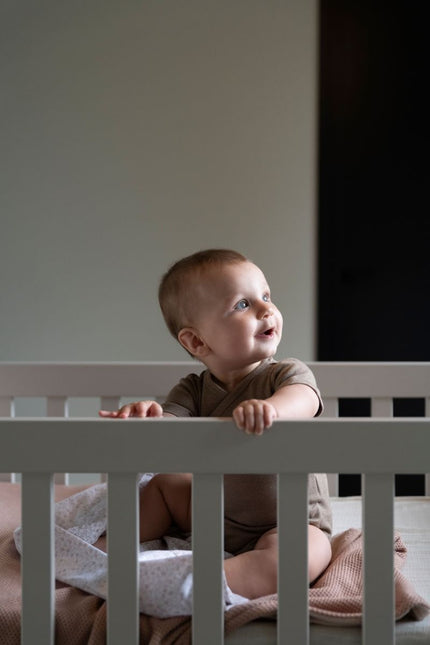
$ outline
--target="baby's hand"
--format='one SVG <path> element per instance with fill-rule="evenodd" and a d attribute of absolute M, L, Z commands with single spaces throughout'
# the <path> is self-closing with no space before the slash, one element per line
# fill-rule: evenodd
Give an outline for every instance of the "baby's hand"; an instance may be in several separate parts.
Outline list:
<path fill-rule="evenodd" d="M 100 410 L 98 416 L 110 418 L 120 418 L 122 419 L 132 417 L 163 417 L 163 410 L 160 404 L 154 401 L 140 401 L 127 404 L 115 411 L 110 411 Z"/>
<path fill-rule="evenodd" d="M 236 407 L 233 413 L 233 418 L 238 428 L 242 429 L 248 434 L 254 434 L 259 435 L 263 434 L 264 429 L 270 427 L 273 421 L 278 415 L 274 406 L 265 400 L 252 399 L 244 401 Z"/>

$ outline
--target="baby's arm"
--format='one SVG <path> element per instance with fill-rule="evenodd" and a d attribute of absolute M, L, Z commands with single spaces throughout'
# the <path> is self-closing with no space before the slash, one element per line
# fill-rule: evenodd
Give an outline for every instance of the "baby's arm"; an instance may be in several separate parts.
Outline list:
<path fill-rule="evenodd" d="M 311 387 L 305 384 L 295 383 L 297 384 L 286 385 L 277 390 L 267 401 L 271 403 L 275 408 L 277 412 L 277 418 L 305 418 L 314 417 L 319 410 L 320 402 L 318 395 Z"/>
<path fill-rule="evenodd" d="M 115 411 L 99 410 L 99 416 L 106 418 L 120 418 L 122 419 L 132 417 L 138 417 L 140 418 L 149 417 L 175 416 L 168 413 L 164 413 L 160 404 L 155 401 L 149 400 L 139 401 L 127 404 Z"/>
<path fill-rule="evenodd" d="M 233 418 L 237 426 L 248 434 L 254 434 L 261 435 L 265 428 L 270 427 L 275 419 L 298 418 L 307 418 L 315 416 L 319 408 L 319 400 L 315 391 L 310 387 L 304 384 L 292 384 L 281 387 L 272 396 L 265 400 L 255 399 L 247 400 L 240 403 L 233 412 Z"/>

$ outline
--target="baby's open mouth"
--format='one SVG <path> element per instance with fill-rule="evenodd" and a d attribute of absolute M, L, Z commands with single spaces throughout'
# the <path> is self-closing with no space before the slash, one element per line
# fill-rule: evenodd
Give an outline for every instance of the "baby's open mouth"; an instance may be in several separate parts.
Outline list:
<path fill-rule="evenodd" d="M 272 336 L 274 333 L 274 328 L 270 328 L 259 334 L 261 335 L 268 336 Z"/>

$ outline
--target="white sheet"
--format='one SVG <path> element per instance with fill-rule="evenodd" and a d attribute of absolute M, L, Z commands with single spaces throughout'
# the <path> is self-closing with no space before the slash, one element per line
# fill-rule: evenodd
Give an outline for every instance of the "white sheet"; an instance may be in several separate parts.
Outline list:
<path fill-rule="evenodd" d="M 107 526 L 107 484 L 98 484 L 55 504 L 55 558 L 56 578 L 63 582 L 105 599 L 107 595 L 108 556 L 105 552 L 93 545 L 105 533 Z M 192 560 L 191 543 L 175 538 L 166 537 L 162 540 L 156 540 L 140 545 L 139 562 L 140 577 L 139 598 L 139 610 L 143 613 L 161 618 L 192 614 Z M 248 600 L 230 591 L 224 577 L 224 598 L 226 608 Z M 13 534 L 18 552 L 22 553 L 22 530 L 19 526 Z M 141 476 L 140 486 L 144 486 L 151 478 L 151 474 Z"/>

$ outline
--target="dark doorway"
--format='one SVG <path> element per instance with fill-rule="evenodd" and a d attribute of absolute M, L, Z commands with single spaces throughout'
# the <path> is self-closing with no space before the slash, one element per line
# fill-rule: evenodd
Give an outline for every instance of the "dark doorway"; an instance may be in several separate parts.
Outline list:
<path fill-rule="evenodd" d="M 320 0 L 320 113 L 319 136 L 319 249 L 318 360 L 379 361 L 430 361 L 430 215 L 428 211 L 426 158 L 428 110 L 426 95 L 427 74 L 425 3 L 336 0 Z M 412 402 L 409 409 L 402 406 L 402 415 L 416 415 L 420 405 Z M 402 483 L 397 482 L 397 493 L 402 495 Z M 405 488 L 410 491 L 410 477 Z"/>

